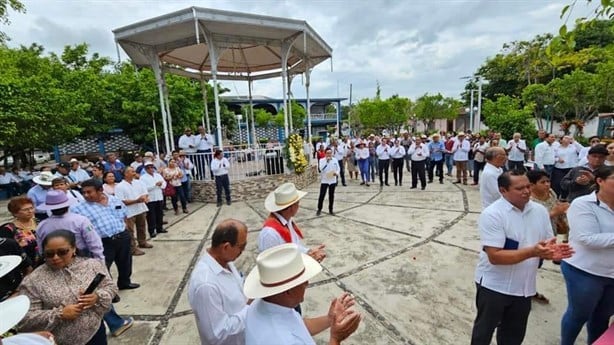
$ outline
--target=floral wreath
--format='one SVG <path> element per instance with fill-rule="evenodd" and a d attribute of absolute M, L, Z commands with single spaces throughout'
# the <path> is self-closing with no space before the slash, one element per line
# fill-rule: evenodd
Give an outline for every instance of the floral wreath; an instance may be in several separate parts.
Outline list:
<path fill-rule="evenodd" d="M 288 167 L 292 169 L 292 167 L 297 174 L 302 174 L 306 169 L 309 164 L 305 156 L 303 145 L 303 141 L 302 137 L 298 134 L 292 134 L 288 137 L 287 144 L 287 149 Z"/>
<path fill-rule="evenodd" d="M 571 125 L 575 125 L 576 126 L 578 134 L 582 135 L 585 126 L 585 122 L 581 120 L 577 119 L 572 119 L 574 120 L 567 120 L 563 121 L 560 125 L 560 129 L 566 134 L 569 134 Z"/>

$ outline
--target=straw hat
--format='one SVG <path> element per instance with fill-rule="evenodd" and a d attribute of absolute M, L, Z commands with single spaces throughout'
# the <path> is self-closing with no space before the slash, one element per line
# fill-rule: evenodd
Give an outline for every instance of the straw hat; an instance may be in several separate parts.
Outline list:
<path fill-rule="evenodd" d="M 40 175 L 34 177 L 33 180 L 36 184 L 44 186 L 50 186 L 52 185 L 52 181 L 55 177 L 51 172 L 47 171 L 44 171 L 40 173 Z"/>
<path fill-rule="evenodd" d="M 307 281 L 321 272 L 322 268 L 320 264 L 314 259 L 307 255 L 300 252 L 296 244 L 292 243 L 288 243 L 267 249 L 258 255 L 255 266 L 246 278 L 244 286 L 244 292 L 247 298 L 262 298 L 275 295 L 288 290 L 301 284 Z"/>
<path fill-rule="evenodd" d="M 265 202 L 265 209 L 271 212 L 276 212 L 284 209 L 288 207 L 297 202 L 307 194 L 307 192 L 301 191 L 296 189 L 296 186 L 292 183 L 284 183 L 277 188 L 266 197 Z"/>

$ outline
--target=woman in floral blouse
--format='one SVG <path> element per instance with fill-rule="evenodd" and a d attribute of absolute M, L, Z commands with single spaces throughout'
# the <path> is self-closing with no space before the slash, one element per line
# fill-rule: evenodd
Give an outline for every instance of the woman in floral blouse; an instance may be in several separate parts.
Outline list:
<path fill-rule="evenodd" d="M 19 331 L 24 332 L 44 330 L 52 332 L 58 345 L 68 344 L 73 345 L 91 345 L 106 344 L 106 336 L 105 327 L 102 321 L 103 315 L 110 309 L 112 297 L 117 294 L 118 290 L 114 282 L 110 279 L 108 271 L 101 260 L 80 257 L 76 256 L 76 241 L 73 233 L 66 230 L 58 230 L 47 235 L 42 244 L 46 263 L 35 270 L 25 278 L 20 288 L 20 294 L 27 296 L 31 302 L 30 309 L 18 326 Z M 106 275 L 92 294 L 82 294 L 98 273 Z"/>
<path fill-rule="evenodd" d="M 37 247 L 35 232 L 37 225 L 35 218 L 35 210 L 33 201 L 27 197 L 21 196 L 12 198 L 9 202 L 7 208 L 14 218 L 11 222 L 0 225 L 0 237 L 9 238 L 13 239 L 18 243 L 30 265 L 34 268 L 41 264 L 41 259 Z"/>
<path fill-rule="evenodd" d="M 175 195 L 171 196 L 171 200 L 175 214 L 175 216 L 179 214 L 177 201 L 178 197 L 184 213 L 187 213 L 187 198 L 182 187 L 182 183 L 181 181 L 183 174 L 175 159 L 170 159 L 169 162 L 168 167 L 163 170 L 163 176 L 166 180 L 168 184 L 169 182 L 175 189 Z"/>

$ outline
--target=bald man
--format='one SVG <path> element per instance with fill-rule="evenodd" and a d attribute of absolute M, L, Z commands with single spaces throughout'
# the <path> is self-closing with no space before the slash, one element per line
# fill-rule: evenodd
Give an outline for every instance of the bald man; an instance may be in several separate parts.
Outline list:
<path fill-rule="evenodd" d="M 498 177 L 504 172 L 502 168 L 507 163 L 507 152 L 501 147 L 491 147 L 486 150 L 485 155 L 486 164 L 482 173 L 481 180 L 479 186 L 482 205 L 483 210 L 495 201 L 500 198 L 500 194 L 497 181 Z"/>
<path fill-rule="evenodd" d="M 194 312 L 199 333 L 202 344 L 221 345 L 219 344 L 232 345 L 245 344 L 244 332 L 248 301 L 243 292 L 243 279 L 233 262 L 241 255 L 247 244 L 247 227 L 243 222 L 233 219 L 227 219 L 218 224 L 212 236 L 211 246 L 200 259 L 191 275 L 189 283 L 188 297 L 190 305 Z"/>

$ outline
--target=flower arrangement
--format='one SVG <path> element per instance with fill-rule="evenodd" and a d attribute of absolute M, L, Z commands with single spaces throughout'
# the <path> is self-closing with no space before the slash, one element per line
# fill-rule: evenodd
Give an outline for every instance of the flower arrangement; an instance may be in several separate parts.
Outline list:
<path fill-rule="evenodd" d="M 566 135 L 570 134 L 571 126 L 575 125 L 576 127 L 576 134 L 581 135 L 583 134 L 583 132 L 585 125 L 584 121 L 578 119 L 575 119 L 571 120 L 566 120 L 561 123 L 560 126 L 561 131 L 563 131 Z"/>
<path fill-rule="evenodd" d="M 294 170 L 297 174 L 302 174 L 306 169 L 309 163 L 306 158 L 303 148 L 303 141 L 302 137 L 298 134 L 292 134 L 287 138 L 286 153 L 286 157 L 288 161 L 288 167 Z"/>

